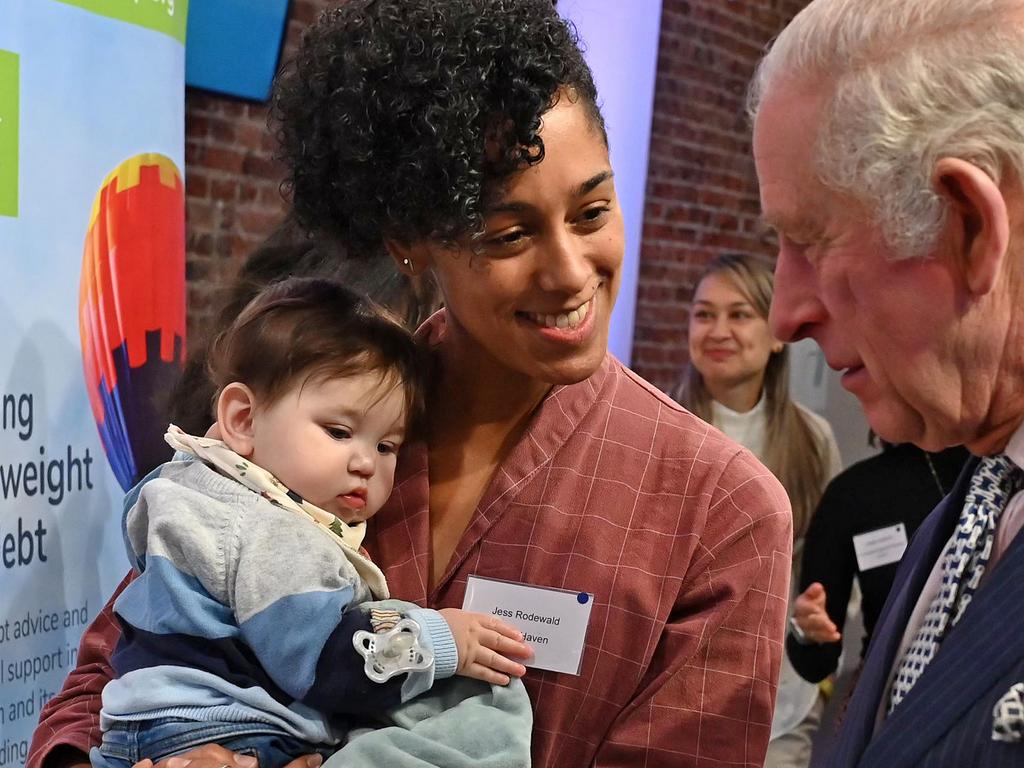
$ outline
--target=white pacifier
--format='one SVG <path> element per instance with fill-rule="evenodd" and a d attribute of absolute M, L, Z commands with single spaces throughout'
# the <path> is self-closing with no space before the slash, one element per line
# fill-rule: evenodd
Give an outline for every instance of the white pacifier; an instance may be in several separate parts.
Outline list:
<path fill-rule="evenodd" d="M 371 680 L 381 683 L 398 674 L 426 669 L 430 667 L 434 658 L 432 651 L 422 647 L 419 642 L 421 627 L 417 622 L 407 618 L 401 620 L 391 629 L 384 633 L 374 633 L 363 630 L 357 631 L 353 637 L 354 648 L 365 658 L 364 671 Z"/>

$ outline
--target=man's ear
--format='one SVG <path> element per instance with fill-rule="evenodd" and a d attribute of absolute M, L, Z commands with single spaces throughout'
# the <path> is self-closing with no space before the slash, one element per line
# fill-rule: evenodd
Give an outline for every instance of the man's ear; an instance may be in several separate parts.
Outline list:
<path fill-rule="evenodd" d="M 254 448 L 254 428 L 253 419 L 255 404 L 255 396 L 250 388 L 240 382 L 233 382 L 224 387 L 217 400 L 217 422 L 219 426 L 221 439 L 233 450 L 240 455 L 247 458 L 252 455 Z"/>
<path fill-rule="evenodd" d="M 946 233 L 951 248 L 962 267 L 968 289 L 972 295 L 979 297 L 989 293 L 997 282 L 1008 249 L 1010 226 L 1007 205 L 999 185 L 981 169 L 969 162 L 956 158 L 941 158 L 936 165 L 933 180 L 935 192 L 946 201 L 949 211 Z"/>
<path fill-rule="evenodd" d="M 393 239 L 385 239 L 385 246 L 389 254 L 395 262 L 399 270 L 410 277 L 415 277 L 423 273 L 430 265 L 430 255 L 425 243 L 403 243 Z"/>

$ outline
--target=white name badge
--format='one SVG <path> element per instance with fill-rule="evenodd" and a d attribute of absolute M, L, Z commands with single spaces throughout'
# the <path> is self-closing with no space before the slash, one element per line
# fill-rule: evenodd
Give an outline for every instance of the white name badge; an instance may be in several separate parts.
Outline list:
<path fill-rule="evenodd" d="M 908 541 L 904 524 L 900 523 L 860 534 L 853 537 L 853 543 L 856 555 L 859 571 L 863 572 L 878 567 L 899 561 L 905 552 Z"/>
<path fill-rule="evenodd" d="M 525 666 L 575 675 L 579 674 L 587 629 L 594 598 L 593 594 L 546 587 L 538 587 L 469 575 L 462 609 L 495 615 L 524 633 L 524 642 L 534 650 L 534 656 Z"/>

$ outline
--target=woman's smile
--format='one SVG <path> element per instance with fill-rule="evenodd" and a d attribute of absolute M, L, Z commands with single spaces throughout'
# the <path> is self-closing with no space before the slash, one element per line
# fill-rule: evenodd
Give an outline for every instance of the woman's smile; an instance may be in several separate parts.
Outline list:
<path fill-rule="evenodd" d="M 585 343 L 592 335 L 595 325 L 595 318 L 598 293 L 592 298 L 572 309 L 554 314 L 526 312 L 516 312 L 516 318 L 525 326 L 543 339 L 560 344 L 571 345 L 579 345 Z"/>

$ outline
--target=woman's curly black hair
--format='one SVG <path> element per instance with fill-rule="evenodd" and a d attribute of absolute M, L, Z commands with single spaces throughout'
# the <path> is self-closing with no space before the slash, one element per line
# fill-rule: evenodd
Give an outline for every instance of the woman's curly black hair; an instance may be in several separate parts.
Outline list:
<path fill-rule="evenodd" d="M 286 182 L 298 221 L 312 231 L 325 231 L 341 239 L 354 255 L 379 253 L 385 237 L 406 243 L 430 236 L 445 240 L 481 230 L 483 207 L 513 172 L 542 160 L 545 148 L 538 134 L 542 116 L 564 92 L 583 105 L 603 139 L 605 130 L 590 69 L 583 59 L 574 28 L 559 17 L 551 0 L 347 0 L 341 7 L 325 12 L 304 36 L 295 58 L 283 69 L 275 85 L 272 110 L 283 159 L 291 170 Z"/>

